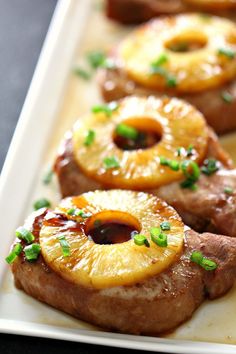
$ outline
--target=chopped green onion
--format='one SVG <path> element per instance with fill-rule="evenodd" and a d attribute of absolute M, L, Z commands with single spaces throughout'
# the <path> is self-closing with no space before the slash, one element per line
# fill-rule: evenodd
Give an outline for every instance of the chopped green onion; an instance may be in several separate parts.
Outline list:
<path fill-rule="evenodd" d="M 133 238 L 135 244 L 139 246 L 145 245 L 146 247 L 150 247 L 149 241 L 147 239 L 145 235 L 140 234 L 136 234 Z"/>
<path fill-rule="evenodd" d="M 160 164 L 166 166 L 167 166 L 173 170 L 176 171 L 178 171 L 180 166 L 178 161 L 174 160 L 172 160 L 168 159 L 163 156 L 160 156 Z"/>
<path fill-rule="evenodd" d="M 194 251 L 194 253 L 193 251 L 190 257 L 190 260 L 195 263 L 200 265 L 203 259 L 203 257 L 202 253 L 198 251 Z"/>
<path fill-rule="evenodd" d="M 23 227 L 19 227 L 16 231 L 15 233 L 17 238 L 21 239 L 19 240 L 24 240 L 25 242 L 29 244 L 33 242 L 35 238 L 33 234 L 28 230 Z"/>
<path fill-rule="evenodd" d="M 105 169 L 119 168 L 120 166 L 120 164 L 118 160 L 115 156 L 110 156 L 112 157 L 108 157 L 104 158 L 103 162 Z"/>
<path fill-rule="evenodd" d="M 51 206 L 51 204 L 47 199 L 43 198 L 38 200 L 34 203 L 33 208 L 34 206 L 34 210 L 37 210 L 43 208 L 47 208 Z"/>
<path fill-rule="evenodd" d="M 181 156 L 183 151 L 184 151 L 184 148 L 183 147 L 179 147 L 178 149 L 177 147 L 176 153 L 177 151 L 177 156 L 181 157 L 179 156 Z"/>
<path fill-rule="evenodd" d="M 96 114 L 103 113 L 107 116 L 110 117 L 111 117 L 112 113 L 117 110 L 119 106 L 117 102 L 112 102 L 107 105 L 97 105 L 93 107 L 92 108 L 92 112 Z"/>
<path fill-rule="evenodd" d="M 87 58 L 89 63 L 92 68 L 97 69 L 97 68 L 102 66 L 104 63 L 106 59 L 106 56 L 104 52 L 100 51 L 93 51 L 87 54 Z"/>
<path fill-rule="evenodd" d="M 181 163 L 181 168 L 183 172 L 183 173 L 187 179 L 193 181 L 191 182 L 196 182 L 198 179 L 200 175 L 200 169 L 197 163 L 191 160 L 186 160 Z"/>
<path fill-rule="evenodd" d="M 43 179 L 43 183 L 46 185 L 47 185 L 51 182 L 54 172 L 51 168 L 45 175 Z"/>
<path fill-rule="evenodd" d="M 64 257 L 67 257 L 71 255 L 70 251 L 70 247 L 64 235 L 60 235 L 62 236 L 58 236 L 57 239 L 59 240 L 61 248 L 62 248 L 62 252 Z"/>
<path fill-rule="evenodd" d="M 233 192 L 233 188 L 227 186 L 227 187 L 224 188 L 224 193 L 225 193 L 229 195 L 233 194 L 234 190 Z"/>
<path fill-rule="evenodd" d="M 152 241 L 160 247 L 167 247 L 168 244 L 167 239 L 167 235 L 163 233 L 162 232 L 161 228 L 155 227 L 154 227 L 150 229 L 151 239 Z"/>
<path fill-rule="evenodd" d="M 28 261 L 32 261 L 37 260 L 40 253 L 41 249 L 40 245 L 38 243 L 34 243 L 30 245 L 29 245 L 24 248 L 24 252 L 25 256 Z"/>
<path fill-rule="evenodd" d="M 67 212 L 68 215 L 73 216 L 79 216 L 83 218 L 87 218 L 91 216 L 93 214 L 89 213 L 85 213 L 83 210 L 75 208 L 70 208 Z"/>
<path fill-rule="evenodd" d="M 94 142 L 95 138 L 95 131 L 90 129 L 91 130 L 88 130 L 86 137 L 84 141 L 84 145 L 87 146 L 89 146 Z"/>
<path fill-rule="evenodd" d="M 167 75 L 167 76 L 166 80 L 167 78 L 166 84 L 167 82 L 167 86 L 173 88 L 171 87 L 176 87 L 177 85 L 177 81 L 176 77 L 175 77 L 171 75 Z"/>
<path fill-rule="evenodd" d="M 83 79 L 85 80 L 89 80 L 91 78 L 91 74 L 87 71 L 82 68 L 78 67 L 76 67 L 73 69 L 73 73 L 77 76 L 78 76 Z"/>
<path fill-rule="evenodd" d="M 21 253 L 23 248 L 20 243 L 17 243 L 14 247 L 10 253 L 5 259 L 8 264 L 12 264 L 20 254 Z"/>
<path fill-rule="evenodd" d="M 161 223 L 160 226 L 162 230 L 170 230 L 171 229 L 171 225 L 170 222 L 166 221 L 165 221 Z"/>
<path fill-rule="evenodd" d="M 180 166 L 178 161 L 174 160 L 170 160 L 168 164 L 168 165 L 172 170 L 177 171 L 179 170 Z"/>
<path fill-rule="evenodd" d="M 218 51 L 218 55 L 223 55 L 230 59 L 234 59 L 234 58 L 236 54 L 236 52 L 230 49 L 224 48 L 220 48 Z"/>
<path fill-rule="evenodd" d="M 124 137 L 128 139 L 136 140 L 138 136 L 138 132 L 135 128 L 125 124 L 121 123 L 120 125 L 119 123 L 116 129 L 116 133 L 120 136 Z"/>
<path fill-rule="evenodd" d="M 160 156 L 160 164 L 165 166 L 169 166 L 169 161 L 166 157 L 162 156 Z"/>
<path fill-rule="evenodd" d="M 200 264 L 202 268 L 203 266 L 203 268 L 208 271 L 212 271 L 216 269 L 217 268 L 217 264 L 213 261 L 209 259 L 205 258 L 203 258 Z"/>
<path fill-rule="evenodd" d="M 186 151 L 186 153 L 188 157 L 192 155 L 193 155 L 193 150 L 194 148 L 192 144 L 190 144 Z"/>
<path fill-rule="evenodd" d="M 229 92 L 225 91 L 222 91 L 221 93 L 221 97 L 225 103 L 229 104 L 232 103 L 233 99 L 233 94 L 232 96 Z"/>
<path fill-rule="evenodd" d="M 155 68 L 154 69 L 164 64 L 168 61 L 168 55 L 164 53 L 160 55 L 156 60 L 151 63 L 151 67 Z"/>
<path fill-rule="evenodd" d="M 213 174 L 214 173 L 219 170 L 219 163 L 216 159 L 210 158 L 211 159 L 207 159 L 203 162 L 203 166 L 201 168 L 202 173 L 203 173 L 209 176 Z"/>
<path fill-rule="evenodd" d="M 175 77 L 168 73 L 166 69 L 161 66 L 161 65 L 165 64 L 168 60 L 168 56 L 166 54 L 162 54 L 157 60 L 151 63 L 150 70 L 151 75 L 156 74 L 160 75 L 166 79 L 166 82 L 167 86 L 172 87 L 176 87 L 177 85 L 177 80 Z"/>
<path fill-rule="evenodd" d="M 199 265 L 206 270 L 209 271 L 215 270 L 217 268 L 217 264 L 213 261 L 204 257 L 203 257 L 202 253 L 198 251 L 195 251 L 191 253 L 190 259 L 191 261 Z"/>

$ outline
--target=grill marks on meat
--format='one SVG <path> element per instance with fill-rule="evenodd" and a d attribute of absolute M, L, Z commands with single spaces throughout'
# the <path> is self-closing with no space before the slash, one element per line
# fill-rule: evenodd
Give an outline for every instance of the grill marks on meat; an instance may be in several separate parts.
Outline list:
<path fill-rule="evenodd" d="M 12 269 L 17 287 L 23 290 L 28 294 L 39 300 L 78 318 L 96 325 L 120 332 L 142 334 L 156 334 L 171 330 L 191 317 L 194 311 L 206 297 L 213 299 L 223 295 L 232 287 L 236 274 L 236 239 L 206 233 L 201 235 L 189 229 L 185 234 L 185 242 L 184 251 L 180 259 L 168 269 L 160 274 L 132 286 L 116 287 L 97 290 L 82 287 L 63 279 L 63 274 L 56 273 L 48 268 L 42 256 L 34 263 L 27 262 L 23 257 L 19 257 L 17 261 L 13 263 Z M 218 268 L 212 272 L 206 271 L 189 260 L 191 253 L 196 250 L 218 263 Z M 34 213 L 31 217 L 31 229 L 37 239 L 43 215 L 36 220 Z"/>

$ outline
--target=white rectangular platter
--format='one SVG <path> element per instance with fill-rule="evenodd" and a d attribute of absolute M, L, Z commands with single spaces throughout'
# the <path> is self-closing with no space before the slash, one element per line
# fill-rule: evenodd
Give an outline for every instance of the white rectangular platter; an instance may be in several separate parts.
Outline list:
<path fill-rule="evenodd" d="M 75 319 L 36 301 L 14 288 L 12 277 L 4 260 L 14 236 L 14 231 L 32 209 L 32 203 L 36 198 L 46 196 L 55 204 L 59 197 L 55 180 L 50 188 L 42 185 L 42 177 L 53 161 L 58 143 L 65 132 L 80 114 L 85 113 L 93 105 L 100 101 L 98 90 L 94 79 L 87 83 L 72 74 L 72 69 L 75 64 L 86 65 L 83 59 L 89 50 L 107 49 L 121 38 L 129 30 L 106 20 L 97 0 L 61 0 L 56 9 L 19 122 L 1 175 L 0 184 L 1 245 L 0 252 L 0 332 L 52 338 L 159 352 L 209 354 L 236 353 L 236 288 L 231 290 L 226 296 L 213 302 L 206 301 L 195 314 L 192 319 L 167 336 L 160 338 L 124 335 L 107 332 Z M 225 147 L 236 157 L 235 134 L 221 140 Z"/>

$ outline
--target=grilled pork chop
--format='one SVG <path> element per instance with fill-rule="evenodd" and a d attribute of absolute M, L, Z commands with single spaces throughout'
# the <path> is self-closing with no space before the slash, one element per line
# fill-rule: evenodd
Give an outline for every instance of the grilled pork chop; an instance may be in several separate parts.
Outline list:
<path fill-rule="evenodd" d="M 148 20 L 154 17 L 162 15 L 174 14 L 186 12 L 199 11 L 206 11 L 206 9 L 194 6 L 189 5 L 183 0 L 107 0 L 106 12 L 108 17 L 119 22 L 126 24 L 132 24 L 143 22 Z M 225 16 L 229 16 L 229 10 L 223 11 L 219 3 L 219 8 L 212 4 L 209 12 Z M 236 4 L 231 3 L 232 11 Z"/>
<path fill-rule="evenodd" d="M 236 121 L 235 117 L 236 107 L 236 80 L 232 81 L 214 89 L 200 92 L 193 94 L 186 94 L 179 97 L 185 100 L 197 108 L 207 119 L 207 123 L 219 134 L 223 134 L 232 131 L 236 129 Z M 115 68 L 113 69 L 99 69 L 98 76 L 98 82 L 100 86 L 103 98 L 108 102 L 132 95 L 143 96 L 152 95 L 160 98 L 164 93 L 160 91 L 160 92 L 143 87 L 131 80 L 122 69 Z M 222 100 L 222 92 L 228 92 L 233 100 L 228 104 Z M 169 91 L 168 96 L 174 96 Z M 174 97 L 179 96 L 175 94 Z"/>
<path fill-rule="evenodd" d="M 113 330 L 121 332 L 139 334 L 158 334 L 174 328 L 191 317 L 194 311 L 202 302 L 206 298 L 213 299 L 223 295 L 232 287 L 236 276 L 236 239 L 207 233 L 199 234 L 189 229 L 185 233 L 185 241 L 183 255 L 170 268 L 155 276 L 131 286 L 122 286 L 98 290 L 76 285 L 63 278 L 60 273 L 55 273 L 45 262 L 41 254 L 36 262 L 28 262 L 22 255 L 13 263 L 12 268 L 16 286 L 35 298 L 65 312 L 85 321 Z M 38 241 L 42 222 L 49 211 L 42 209 L 30 217 L 26 224 L 27 228 L 34 234 L 36 243 Z M 190 256 L 193 251 L 200 251 L 206 257 L 217 263 L 217 269 L 213 271 L 206 271 L 198 265 L 190 261 Z"/>
<path fill-rule="evenodd" d="M 178 182 L 170 184 L 154 190 L 147 191 L 159 196 L 173 206 L 181 216 L 185 223 L 198 232 L 209 231 L 232 236 L 236 236 L 236 198 L 235 193 L 229 194 L 225 193 L 225 188 L 229 187 L 236 192 L 236 169 L 231 169 L 232 163 L 228 156 L 223 150 L 219 144 L 215 135 L 210 129 L 207 157 L 212 157 L 221 162 L 221 167 L 219 171 L 209 177 L 202 174 L 198 182 L 198 190 L 194 191 L 187 189 L 182 189 Z M 72 147 L 71 134 L 68 132 L 61 146 L 55 165 L 55 169 L 63 197 L 81 194 L 81 193 L 98 189 L 110 189 L 109 184 L 104 186 L 93 180 L 82 173 L 74 157 Z"/>

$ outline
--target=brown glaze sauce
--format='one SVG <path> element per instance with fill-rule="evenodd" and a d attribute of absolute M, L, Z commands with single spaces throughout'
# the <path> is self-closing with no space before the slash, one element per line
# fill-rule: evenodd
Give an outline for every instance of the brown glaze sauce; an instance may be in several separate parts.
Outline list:
<path fill-rule="evenodd" d="M 45 217 L 43 223 L 46 226 L 56 227 L 60 227 L 62 231 L 66 231 L 80 232 L 84 230 L 84 223 L 82 222 L 80 223 L 74 220 L 68 218 L 65 214 L 57 213 L 50 211 L 49 211 Z"/>
<path fill-rule="evenodd" d="M 126 242 L 130 240 L 136 232 L 138 234 L 137 230 L 129 225 L 115 223 L 113 222 L 109 222 L 92 229 L 88 231 L 88 237 L 92 239 L 96 244 L 114 244 Z"/>

